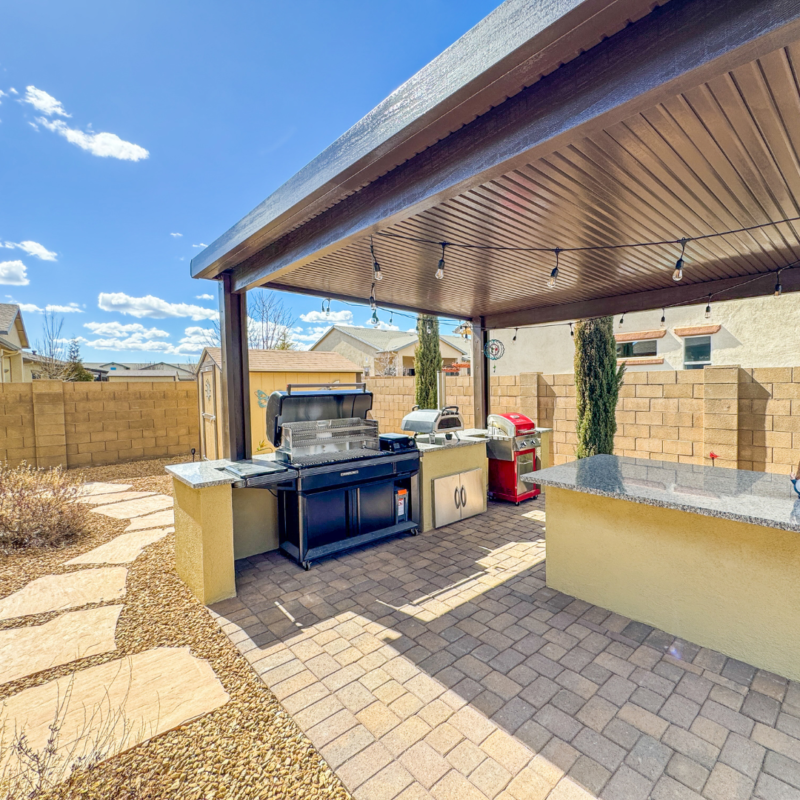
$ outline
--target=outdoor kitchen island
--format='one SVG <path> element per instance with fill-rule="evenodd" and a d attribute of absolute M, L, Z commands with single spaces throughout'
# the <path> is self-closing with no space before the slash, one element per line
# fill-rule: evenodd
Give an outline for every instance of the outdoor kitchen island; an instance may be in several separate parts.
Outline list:
<path fill-rule="evenodd" d="M 788 477 L 776 474 L 603 455 L 599 455 L 534 473 L 523 478 L 547 486 L 547 585 L 554 589 L 794 680 L 800 679 L 800 499 L 794 494 Z"/>

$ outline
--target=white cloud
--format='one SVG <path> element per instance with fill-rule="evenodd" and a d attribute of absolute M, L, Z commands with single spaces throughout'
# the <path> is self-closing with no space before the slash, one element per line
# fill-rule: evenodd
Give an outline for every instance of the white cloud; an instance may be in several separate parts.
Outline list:
<path fill-rule="evenodd" d="M 132 297 L 124 293 L 100 293 L 98 300 L 98 305 L 102 310 L 127 314 L 139 318 L 149 318 L 158 319 L 188 317 L 194 320 L 210 320 L 218 318 L 218 312 L 195 305 L 183 303 L 170 303 L 162 299 L 149 295 L 142 297 Z"/>
<path fill-rule="evenodd" d="M 202 294 L 197 296 L 196 295 L 196 299 L 205 300 L 214 300 L 214 296 L 210 294 Z"/>
<path fill-rule="evenodd" d="M 208 245 L 204 243 L 200 242 L 202 243 L 192 245 L 193 248 L 204 248 L 208 247 Z"/>
<path fill-rule="evenodd" d="M 9 93 L 3 92 L 5 91 L 0 90 L 0 104 L 2 104 L 2 98 L 9 95 L 7 94 Z"/>
<path fill-rule="evenodd" d="M 136 336 L 148 340 L 169 337 L 169 333 L 157 328 L 147 328 L 143 325 L 139 323 L 135 323 L 125 324 L 114 321 L 110 322 L 94 322 L 84 323 L 84 327 L 91 331 L 94 335 L 102 337 L 125 337 Z"/>
<path fill-rule="evenodd" d="M 169 235 L 175 238 L 179 238 L 183 236 L 183 233 L 173 232 Z"/>
<path fill-rule="evenodd" d="M 27 269 L 21 260 L 12 260 L 0 262 L 0 284 L 17 285 L 28 285 L 30 282 L 27 276 Z"/>
<path fill-rule="evenodd" d="M 78 341 L 87 347 L 99 350 L 104 350 L 121 351 L 126 350 L 152 352 L 157 352 L 167 354 L 174 352 L 173 346 L 168 342 L 149 340 L 143 340 L 137 336 L 122 338 L 103 338 L 91 340 L 82 337 L 78 337 Z"/>
<path fill-rule="evenodd" d="M 61 102 L 46 92 L 31 85 L 26 87 L 26 93 L 20 102 L 30 104 L 40 112 L 48 116 L 58 115 L 64 117 L 72 117 L 65 110 Z"/>
<path fill-rule="evenodd" d="M 300 330 L 296 330 L 292 332 L 291 337 L 294 341 L 301 342 L 307 342 L 311 345 L 324 335 L 330 328 L 330 326 L 315 326 L 317 327 L 310 328 L 305 332 L 300 332 Z"/>
<path fill-rule="evenodd" d="M 37 124 L 29 121 L 28 123 L 34 130 L 38 132 L 39 130 L 39 128 Z"/>
<path fill-rule="evenodd" d="M 149 157 L 149 151 L 139 145 L 123 140 L 115 134 L 106 132 L 81 131 L 70 127 L 62 120 L 51 121 L 39 116 L 37 122 L 52 131 L 59 134 L 68 141 L 98 157 L 109 157 L 121 160 L 139 161 Z"/>
<path fill-rule="evenodd" d="M 185 329 L 185 335 L 180 339 L 179 343 L 171 352 L 177 355 L 184 355 L 200 353 L 204 348 L 210 345 L 214 338 L 215 334 L 213 330 L 204 328 L 197 326 L 192 326 Z"/>
<path fill-rule="evenodd" d="M 46 310 L 50 312 L 61 313 L 84 313 L 83 311 L 77 303 L 71 303 L 68 305 L 47 305 Z"/>
<path fill-rule="evenodd" d="M 27 240 L 19 243 L 9 242 L 5 242 L 4 247 L 11 249 L 20 249 L 26 252 L 28 255 L 36 257 L 42 260 L 53 261 L 57 260 L 57 253 L 49 250 L 42 245 L 33 241 Z"/>
<path fill-rule="evenodd" d="M 332 325 L 339 323 L 351 323 L 353 319 L 353 315 L 351 311 L 343 310 L 326 314 L 320 311 L 313 311 L 306 314 L 300 315 L 300 319 L 307 323 L 328 323 Z"/>
<path fill-rule="evenodd" d="M 30 303 L 17 303 L 21 311 L 28 313 L 43 313 L 44 309 L 34 304 Z"/>
<path fill-rule="evenodd" d="M 13 86 L 7 91 L 11 92 L 11 94 L 19 94 L 19 93 Z"/>
<path fill-rule="evenodd" d="M 378 330 L 396 331 L 400 330 L 399 326 L 382 321 L 379 321 L 378 325 L 373 325 L 370 320 L 366 325 L 360 327 L 366 327 Z"/>

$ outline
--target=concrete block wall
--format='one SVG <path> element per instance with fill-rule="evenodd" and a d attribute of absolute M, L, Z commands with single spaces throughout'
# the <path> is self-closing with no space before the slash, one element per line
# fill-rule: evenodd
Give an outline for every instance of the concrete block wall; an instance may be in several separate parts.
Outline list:
<path fill-rule="evenodd" d="M 800 464 L 800 367 L 767 369 L 726 366 L 696 370 L 627 372 L 618 402 L 615 451 L 618 455 L 694 464 L 711 464 L 710 452 L 715 452 L 717 466 L 786 473 Z M 523 373 L 516 376 L 491 376 L 491 412 L 519 411 L 535 419 L 540 426 L 553 428 L 551 463 L 560 464 L 574 459 L 577 443 L 574 375 L 570 374 Z M 369 380 L 375 395 L 376 416 L 383 431 L 399 431 L 401 418 L 413 406 L 413 378 L 385 378 Z M 447 378 L 447 403 L 460 406 L 468 427 L 473 426 L 471 378 Z"/>
<path fill-rule="evenodd" d="M 28 384 L 0 384 L 0 403 L 4 409 L 0 421 L 0 458 L 12 464 L 25 462 L 41 467 L 63 466 L 74 467 L 111 464 L 133 460 L 184 454 L 199 446 L 197 388 L 195 382 L 166 383 L 110 382 L 64 383 L 57 381 L 38 380 Z"/>

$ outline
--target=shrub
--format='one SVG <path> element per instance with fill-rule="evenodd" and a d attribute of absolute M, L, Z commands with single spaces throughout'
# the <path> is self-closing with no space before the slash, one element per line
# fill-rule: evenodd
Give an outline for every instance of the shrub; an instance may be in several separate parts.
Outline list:
<path fill-rule="evenodd" d="M 5 550 L 37 546 L 58 546 L 80 535 L 85 529 L 89 508 L 78 500 L 80 493 L 80 475 L 67 473 L 60 467 L 52 469 L 38 469 L 24 463 L 17 467 L 0 464 L 0 548 Z"/>

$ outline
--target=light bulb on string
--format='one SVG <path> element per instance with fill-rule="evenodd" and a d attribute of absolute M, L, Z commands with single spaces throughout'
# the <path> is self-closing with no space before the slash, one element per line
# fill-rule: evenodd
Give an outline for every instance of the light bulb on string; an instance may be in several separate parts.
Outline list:
<path fill-rule="evenodd" d="M 782 293 L 781 276 L 781 271 L 779 270 L 777 274 L 776 283 L 774 293 L 774 297 L 780 297 Z"/>
<path fill-rule="evenodd" d="M 679 258 L 676 263 L 675 268 L 673 272 L 672 279 L 677 282 L 681 281 L 683 276 L 684 255 L 687 239 L 684 238 L 680 240 L 681 242 L 681 252 Z"/>
<path fill-rule="evenodd" d="M 571 321 L 569 324 L 570 333 L 571 337 L 575 338 L 574 337 L 574 333 L 573 324 Z"/>
<path fill-rule="evenodd" d="M 555 248 L 554 252 L 555 254 L 556 263 L 550 274 L 550 276 L 547 282 L 547 287 L 551 289 L 555 288 L 557 280 L 559 273 L 559 258 L 560 248 Z"/>
<path fill-rule="evenodd" d="M 665 310 L 666 309 L 662 308 L 662 316 L 660 321 L 660 325 L 663 330 L 666 327 Z"/>
<path fill-rule="evenodd" d="M 515 328 L 515 332 L 512 341 L 516 341 L 517 339 L 517 334 L 518 330 L 519 329 Z"/>
<path fill-rule="evenodd" d="M 624 311 L 620 318 L 619 323 L 620 328 L 624 323 L 624 318 L 625 314 Z"/>
<path fill-rule="evenodd" d="M 393 311 L 390 311 L 390 318 L 389 323 L 390 325 L 393 324 Z"/>
<path fill-rule="evenodd" d="M 380 322 L 378 317 L 377 310 L 378 309 L 373 309 L 373 313 L 371 319 L 371 323 L 375 326 L 379 325 Z"/>
<path fill-rule="evenodd" d="M 373 277 L 375 281 L 381 281 L 383 278 L 380 265 L 375 255 L 372 238 L 371 236 L 370 245 L 370 250 L 373 262 Z"/>
<path fill-rule="evenodd" d="M 371 289 L 370 300 L 369 299 L 371 311 L 372 309 L 373 313 L 376 309 L 375 287 L 373 282 Z"/>
<path fill-rule="evenodd" d="M 710 319 L 711 317 L 711 304 L 710 306 L 711 295 L 709 295 L 709 296 L 705 310 L 705 319 Z"/>
<path fill-rule="evenodd" d="M 445 248 L 448 244 L 442 241 L 441 246 L 442 250 L 442 254 L 440 259 L 438 263 L 438 267 L 435 275 L 436 279 L 441 280 L 444 278 L 445 256 Z"/>

